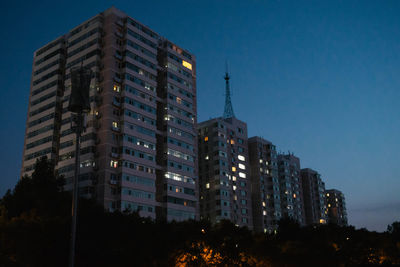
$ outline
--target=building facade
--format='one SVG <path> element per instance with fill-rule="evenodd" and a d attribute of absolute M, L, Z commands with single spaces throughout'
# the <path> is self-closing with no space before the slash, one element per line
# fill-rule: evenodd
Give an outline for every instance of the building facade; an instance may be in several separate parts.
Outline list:
<path fill-rule="evenodd" d="M 94 74 L 91 83 L 91 111 L 86 117 L 86 129 L 81 138 L 79 189 L 81 195 L 95 199 L 109 210 L 134 210 L 145 216 L 179 220 L 198 218 L 197 147 L 196 62 L 194 55 L 163 37 L 119 10 L 110 8 L 76 27 L 64 35 L 37 50 L 34 54 L 32 77 L 21 175 L 28 175 L 32 173 L 36 159 L 45 155 L 54 162 L 57 172 L 67 179 L 66 189 L 71 189 L 74 172 L 75 136 L 71 128 L 71 114 L 67 108 L 71 89 L 70 68 L 83 65 L 91 68 Z"/>
<path fill-rule="evenodd" d="M 250 173 L 253 216 L 254 230 L 258 232 L 272 233 L 278 228 L 278 221 L 282 218 L 280 188 L 278 174 L 278 169 L 276 147 L 271 142 L 260 137 L 250 137 L 248 141 Z"/>
<path fill-rule="evenodd" d="M 286 218 L 290 218 L 296 220 L 301 226 L 305 225 L 305 216 L 303 196 L 302 181 L 300 171 L 300 159 L 292 154 L 278 154 L 278 173 L 279 177 L 280 197 L 281 201 L 282 217 Z"/>
<path fill-rule="evenodd" d="M 336 224 L 340 226 L 347 226 L 348 222 L 347 218 L 347 214 L 344 195 L 341 191 L 334 189 L 328 189 L 330 190 L 326 190 L 326 197 L 328 216 L 328 223 L 331 223 Z"/>
<path fill-rule="evenodd" d="M 303 190 L 305 217 L 306 224 L 308 225 L 320 223 L 326 223 L 327 219 L 326 203 L 325 194 L 325 184 L 322 180 L 320 174 L 314 170 L 307 168 L 301 170 L 301 177 Z"/>
<path fill-rule="evenodd" d="M 199 123 L 198 128 L 199 146 L 199 172 L 200 194 L 200 211 L 201 217 L 215 223 L 223 219 L 227 219 L 240 226 L 246 226 L 250 229 L 253 229 L 250 183 L 249 160 L 247 146 L 247 125 L 243 122 L 234 118 L 218 118 Z"/>
<path fill-rule="evenodd" d="M 247 124 L 237 119 L 234 114 L 230 96 L 229 77 L 227 72 L 225 76 L 226 86 L 226 93 L 224 113 L 222 117 L 209 120 L 198 124 L 199 169 L 200 207 L 200 213 L 201 217 L 215 223 L 224 219 L 229 220 L 239 226 L 245 226 L 253 230 L 253 224 L 251 200 L 251 191 L 247 136 Z"/>

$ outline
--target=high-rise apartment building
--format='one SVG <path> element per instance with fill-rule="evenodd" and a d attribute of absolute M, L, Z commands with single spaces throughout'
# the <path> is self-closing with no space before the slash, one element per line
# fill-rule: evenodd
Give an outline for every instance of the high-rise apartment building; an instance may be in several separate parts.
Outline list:
<path fill-rule="evenodd" d="M 278 154 L 278 169 L 279 179 L 280 195 L 282 214 L 283 218 L 290 218 L 295 220 L 301 225 L 305 225 L 305 214 L 303 200 L 303 196 L 302 181 L 300 171 L 300 159 L 292 154 Z"/>
<path fill-rule="evenodd" d="M 252 137 L 248 139 L 249 158 L 251 178 L 251 184 L 252 204 L 254 229 L 258 232 L 266 232 L 271 233 L 277 229 L 278 222 L 281 218 L 282 214 L 281 209 L 280 188 L 278 174 L 277 156 L 276 147 L 271 142 L 260 137 Z"/>
<path fill-rule="evenodd" d="M 328 189 L 330 190 L 326 190 L 326 199 L 328 215 L 328 223 L 332 223 L 336 224 L 340 226 L 347 226 L 348 221 L 347 220 L 347 215 L 344 195 L 341 191 L 334 189 Z"/>
<path fill-rule="evenodd" d="M 301 177 L 303 190 L 304 204 L 306 225 L 321 223 L 326 223 L 327 218 L 325 192 L 325 184 L 322 180 L 320 175 L 317 171 L 307 168 L 301 170 Z"/>
<path fill-rule="evenodd" d="M 199 170 L 200 198 L 200 211 L 201 217 L 210 220 L 213 224 L 223 219 L 227 219 L 240 226 L 246 226 L 251 229 L 253 228 L 251 200 L 249 162 L 247 143 L 247 124 L 235 118 L 232 107 L 230 98 L 229 81 L 229 77 L 227 73 L 225 77 L 226 83 L 226 99 L 224 116 L 206 121 L 198 124 Z"/>
<path fill-rule="evenodd" d="M 67 182 L 66 188 L 71 189 L 74 172 L 75 136 L 71 128 L 71 114 L 67 109 L 71 88 L 70 69 L 81 65 L 90 67 L 94 73 L 91 84 L 91 110 L 86 119 L 87 125 L 81 140 L 81 154 L 79 184 L 81 195 L 94 198 L 109 210 L 137 210 L 143 216 L 180 220 L 198 217 L 197 151 L 196 62 L 194 55 L 183 49 L 117 9 L 110 8 L 76 27 L 67 33 L 34 52 L 31 87 L 27 119 L 22 169 L 21 174 L 31 174 L 37 157 L 46 156 L 53 161 L 59 174 L 64 175 Z"/>

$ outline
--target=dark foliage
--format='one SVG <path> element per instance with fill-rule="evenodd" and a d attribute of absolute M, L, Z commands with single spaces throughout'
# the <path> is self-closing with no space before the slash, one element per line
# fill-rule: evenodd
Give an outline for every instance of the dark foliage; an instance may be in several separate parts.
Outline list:
<path fill-rule="evenodd" d="M 289 220 L 280 221 L 277 235 L 254 234 L 246 228 L 237 227 L 228 221 L 223 221 L 213 226 L 207 221 L 164 222 L 142 218 L 136 213 L 105 212 L 102 207 L 89 200 L 81 199 L 78 211 L 76 266 L 257 266 L 393 266 L 400 264 L 399 221 L 390 225 L 386 233 L 370 232 L 364 229 L 357 230 L 353 227 L 339 227 L 335 225 L 320 225 L 305 227 L 300 227 L 296 222 Z M 32 176 L 21 179 L 13 191 L 9 191 L 0 201 L 0 266 L 67 266 L 69 249 L 71 200 L 70 194 L 61 190 L 63 179 L 55 176 L 51 162 L 45 159 L 40 159 Z"/>

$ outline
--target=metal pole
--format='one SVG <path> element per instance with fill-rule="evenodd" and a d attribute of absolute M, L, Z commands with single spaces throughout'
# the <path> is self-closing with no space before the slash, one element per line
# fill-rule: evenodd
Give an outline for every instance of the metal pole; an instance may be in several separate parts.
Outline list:
<path fill-rule="evenodd" d="M 71 230 L 70 251 L 69 266 L 74 267 L 75 263 L 75 251 L 76 235 L 77 213 L 79 193 L 78 188 L 78 182 L 80 163 L 80 139 L 83 123 L 83 119 L 82 112 L 77 112 L 76 138 L 75 161 L 75 172 L 74 183 L 72 203 L 72 217 Z"/>

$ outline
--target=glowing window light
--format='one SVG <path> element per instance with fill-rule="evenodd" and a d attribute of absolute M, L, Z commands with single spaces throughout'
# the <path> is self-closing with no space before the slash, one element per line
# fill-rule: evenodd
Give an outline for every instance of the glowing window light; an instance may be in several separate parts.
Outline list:
<path fill-rule="evenodd" d="M 241 155 L 238 155 L 238 159 L 242 161 L 245 161 L 245 157 Z"/>
<path fill-rule="evenodd" d="M 241 172 L 239 172 L 239 177 L 244 178 L 246 178 L 246 174 Z"/>
<path fill-rule="evenodd" d="M 182 65 L 187 68 L 191 70 L 192 70 L 192 64 L 190 64 L 190 63 L 183 60 L 182 61 Z"/>
<path fill-rule="evenodd" d="M 246 169 L 244 164 L 239 163 L 238 166 L 239 168 L 245 170 Z"/>

